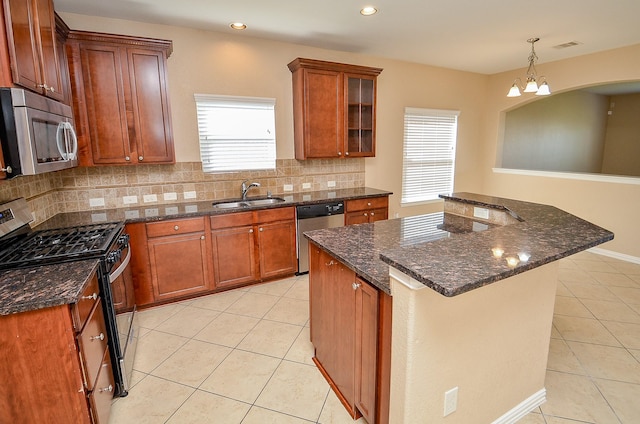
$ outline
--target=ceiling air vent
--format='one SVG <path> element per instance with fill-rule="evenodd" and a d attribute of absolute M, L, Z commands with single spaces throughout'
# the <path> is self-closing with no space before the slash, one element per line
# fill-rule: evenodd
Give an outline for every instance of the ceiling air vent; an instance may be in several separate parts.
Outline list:
<path fill-rule="evenodd" d="M 581 44 L 580 42 L 574 41 L 570 41 L 568 42 L 554 46 L 554 48 L 558 49 L 562 49 L 575 46 Z"/>

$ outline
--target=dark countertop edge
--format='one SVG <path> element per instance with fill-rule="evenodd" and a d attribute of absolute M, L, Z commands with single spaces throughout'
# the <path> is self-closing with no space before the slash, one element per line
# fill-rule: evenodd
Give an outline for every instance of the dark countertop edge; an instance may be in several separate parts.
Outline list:
<path fill-rule="evenodd" d="M 489 277 L 483 278 L 452 290 L 444 287 L 432 281 L 417 274 L 411 270 L 399 264 L 387 257 L 381 252 L 380 259 L 387 264 L 446 297 L 453 297 L 496 282 L 528 271 L 561 259 L 591 248 L 611 240 L 615 237 L 612 233 L 611 235 L 598 241 L 579 246 L 556 255 L 549 256 L 537 261 L 531 261 L 524 265 L 520 265 L 508 271 L 502 272 Z"/>
<path fill-rule="evenodd" d="M 217 199 L 208 201 L 202 201 L 161 204 L 153 204 L 129 208 L 96 209 L 94 210 L 60 213 L 37 225 L 34 229 L 48 229 L 64 226 L 83 225 L 97 223 L 117 222 L 134 223 L 156 222 L 165 220 L 218 215 L 233 213 L 315 204 L 333 201 L 343 201 L 393 195 L 393 192 L 366 187 L 359 188 L 275 194 L 271 197 L 294 198 L 277 204 L 247 207 L 218 209 L 212 207 L 213 203 L 229 201 L 237 201 L 238 198 Z M 141 216 L 134 218 L 124 216 L 127 212 L 136 211 L 142 215 L 146 209 L 177 208 L 183 212 L 152 216 Z M 99 220 L 88 222 L 87 218 L 99 214 L 106 215 L 104 220 Z M 55 220 L 62 220 L 73 221 L 75 216 L 77 224 L 70 223 L 60 224 Z M 185 211 L 188 206 L 197 206 L 197 211 L 189 212 Z M 249 200 L 253 198 L 264 198 L 264 196 L 248 196 Z M 329 197 L 329 193 L 335 193 L 334 197 Z M 304 198 L 311 195 L 311 199 Z"/>
<path fill-rule="evenodd" d="M 386 283 L 380 280 L 376 277 L 368 273 L 356 265 L 352 263 L 349 259 L 343 256 L 336 253 L 336 252 L 326 248 L 322 245 L 305 235 L 305 237 L 311 242 L 327 253 L 339 260 L 345 266 L 356 273 L 356 275 L 362 278 L 369 283 L 387 294 L 391 295 L 390 289 L 390 285 L 388 281 Z"/>
<path fill-rule="evenodd" d="M 86 266 L 87 268 L 83 270 L 83 277 L 73 279 L 73 289 L 68 293 L 58 295 L 54 297 L 49 296 L 40 300 L 36 300 L 30 299 L 19 302 L 15 302 L 8 306 L 0 305 L 0 316 L 12 315 L 12 314 L 38 310 L 46 308 L 72 304 L 77 302 L 89 283 L 91 278 L 95 272 L 97 272 L 100 261 L 97 259 L 86 259 L 88 260 L 76 261 L 81 266 Z M 4 272 L 28 273 L 36 269 L 40 269 L 46 267 L 53 267 L 60 264 L 54 264 L 50 265 L 43 265 L 32 267 L 28 267 L 1 271 Z M 51 295 L 50 290 L 46 294 Z M 64 264 L 68 266 L 69 262 Z M 66 277 L 71 279 L 74 277 Z"/>

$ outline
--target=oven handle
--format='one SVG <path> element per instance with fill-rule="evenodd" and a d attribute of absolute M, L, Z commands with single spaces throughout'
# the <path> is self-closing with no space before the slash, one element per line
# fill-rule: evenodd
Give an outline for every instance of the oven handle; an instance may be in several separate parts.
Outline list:
<path fill-rule="evenodd" d="M 119 277 L 128 265 L 130 261 L 131 255 L 131 250 L 130 245 L 127 249 L 127 253 L 124 259 L 121 263 L 116 270 L 109 274 L 109 282 L 112 283 Z"/>

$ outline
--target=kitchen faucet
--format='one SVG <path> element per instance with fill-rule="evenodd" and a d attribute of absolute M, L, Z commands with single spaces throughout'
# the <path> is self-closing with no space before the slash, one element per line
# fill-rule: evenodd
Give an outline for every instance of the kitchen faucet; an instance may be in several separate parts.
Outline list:
<path fill-rule="evenodd" d="M 242 182 L 242 200 L 245 200 L 247 195 L 248 190 L 253 187 L 260 187 L 261 185 L 260 183 L 254 182 L 250 183 L 247 187 L 246 183 L 250 180 L 246 180 Z"/>

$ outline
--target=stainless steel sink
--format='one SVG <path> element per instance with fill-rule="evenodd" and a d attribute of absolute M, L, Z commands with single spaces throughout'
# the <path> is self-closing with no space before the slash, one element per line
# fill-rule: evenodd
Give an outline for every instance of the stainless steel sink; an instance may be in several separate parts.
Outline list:
<path fill-rule="evenodd" d="M 285 199 L 277 197 L 270 197 L 268 198 L 249 198 L 244 200 L 236 199 L 218 202 L 215 202 L 211 205 L 215 208 L 223 209 L 242 208 L 248 208 L 258 206 L 262 206 L 281 203 L 285 201 Z"/>

